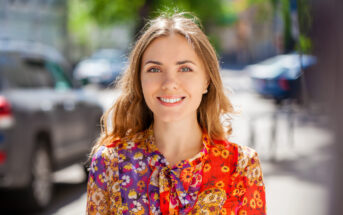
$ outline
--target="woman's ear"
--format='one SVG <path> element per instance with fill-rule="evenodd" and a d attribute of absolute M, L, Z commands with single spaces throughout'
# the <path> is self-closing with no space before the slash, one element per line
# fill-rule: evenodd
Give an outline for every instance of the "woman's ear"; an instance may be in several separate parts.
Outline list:
<path fill-rule="evenodd" d="M 207 80 L 204 88 L 203 94 L 206 94 L 208 92 L 208 88 L 210 83 L 210 80 Z"/>

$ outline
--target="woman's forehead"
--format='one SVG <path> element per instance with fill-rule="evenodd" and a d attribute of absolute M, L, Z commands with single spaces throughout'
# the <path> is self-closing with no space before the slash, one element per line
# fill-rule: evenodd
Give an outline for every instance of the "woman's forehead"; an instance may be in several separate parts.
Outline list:
<path fill-rule="evenodd" d="M 175 61 L 175 62 L 187 60 L 195 61 L 198 63 L 202 61 L 198 56 L 192 45 L 183 35 L 177 34 L 172 34 L 168 36 L 162 36 L 155 39 L 149 44 L 147 48 L 143 54 L 142 61 L 142 65 L 144 65 L 146 61 L 152 60 L 157 61 L 166 61 L 170 62 Z"/>

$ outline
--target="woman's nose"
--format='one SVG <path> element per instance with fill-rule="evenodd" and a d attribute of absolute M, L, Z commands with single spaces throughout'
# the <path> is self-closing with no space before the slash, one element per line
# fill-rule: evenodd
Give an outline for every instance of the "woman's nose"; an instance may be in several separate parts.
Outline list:
<path fill-rule="evenodd" d="M 177 79 L 178 78 L 174 77 L 176 76 L 171 74 L 165 73 L 164 78 L 163 76 L 162 90 L 177 90 L 179 86 Z"/>

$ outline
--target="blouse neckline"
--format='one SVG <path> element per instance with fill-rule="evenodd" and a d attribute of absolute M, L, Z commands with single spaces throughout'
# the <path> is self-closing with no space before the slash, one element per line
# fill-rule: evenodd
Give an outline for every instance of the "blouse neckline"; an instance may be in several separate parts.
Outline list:
<path fill-rule="evenodd" d="M 167 167 L 172 170 L 181 169 L 188 166 L 195 166 L 201 162 L 204 161 L 208 154 L 210 146 L 210 140 L 208 134 L 203 129 L 202 136 L 202 149 L 197 154 L 190 158 L 179 161 L 179 162 L 172 166 L 169 165 L 169 163 L 162 153 L 159 150 L 156 144 L 152 125 L 150 125 L 150 126 L 146 131 L 147 138 L 146 139 L 147 146 L 150 153 L 157 155 L 160 157 L 160 162 L 158 162 L 161 166 L 166 167 Z M 156 165 L 155 163 L 153 166 Z"/>

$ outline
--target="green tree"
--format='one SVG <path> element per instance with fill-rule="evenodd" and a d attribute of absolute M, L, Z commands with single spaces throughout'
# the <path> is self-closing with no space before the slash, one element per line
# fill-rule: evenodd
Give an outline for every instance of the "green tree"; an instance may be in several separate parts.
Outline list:
<path fill-rule="evenodd" d="M 269 1 L 273 8 L 273 16 L 276 17 L 276 14 L 281 14 L 282 19 L 284 24 L 283 34 L 284 42 L 284 49 L 286 52 L 295 50 L 295 48 L 302 52 L 307 53 L 311 52 L 312 47 L 312 43 L 309 34 L 311 27 L 312 21 L 311 10 L 309 0 L 294 0 L 297 6 L 298 25 L 299 34 L 298 38 L 292 38 L 291 27 L 290 4 L 292 0 L 249 0 L 251 5 L 257 4 L 259 5 Z M 297 42 L 297 44 L 294 43 Z"/>
<path fill-rule="evenodd" d="M 309 1 L 310 0 L 297 0 L 298 12 L 298 16 L 299 28 L 300 34 L 298 42 L 297 47 L 298 50 L 304 53 L 310 53 L 312 50 L 312 41 L 309 35 L 311 30 L 312 22 L 311 5 Z"/>
<path fill-rule="evenodd" d="M 245 9 L 245 4 L 240 4 L 250 0 L 241 0 L 239 4 L 235 1 L 229 0 L 133 0 L 129 1 L 125 0 L 69 0 L 70 11 L 69 16 L 69 28 L 71 33 L 81 38 L 82 44 L 87 44 L 86 40 L 87 32 L 96 24 L 97 28 L 104 28 L 119 24 L 125 24 L 125 26 L 128 22 L 131 27 L 133 23 L 133 31 L 134 37 L 138 36 L 140 31 L 148 20 L 157 16 L 161 13 L 173 13 L 176 11 L 182 12 L 183 11 L 191 12 L 200 19 L 204 30 L 212 43 L 219 52 L 220 48 L 218 35 L 212 33 L 211 28 L 222 25 L 231 25 L 235 23 L 238 18 L 240 12 Z"/>
<path fill-rule="evenodd" d="M 136 33 L 140 30 L 147 20 L 156 16 L 161 12 L 176 11 L 174 10 L 183 11 L 189 11 L 193 13 L 202 20 L 205 30 L 209 28 L 213 25 L 230 24 L 234 22 L 237 18 L 238 13 L 231 8 L 233 1 L 213 0 L 136 0 L 129 1 L 125 0 L 86 0 L 89 8 L 90 15 L 101 25 L 110 25 L 114 23 L 129 21 L 134 21 L 136 23 Z"/>

